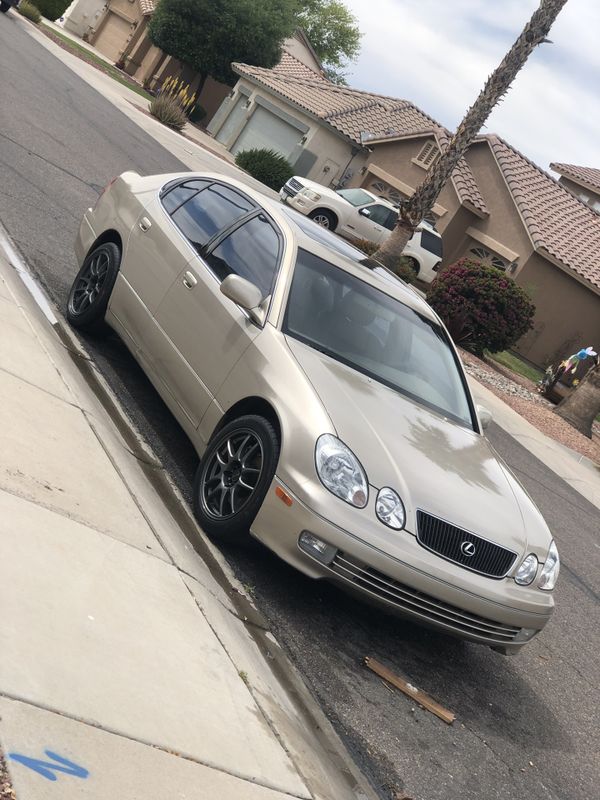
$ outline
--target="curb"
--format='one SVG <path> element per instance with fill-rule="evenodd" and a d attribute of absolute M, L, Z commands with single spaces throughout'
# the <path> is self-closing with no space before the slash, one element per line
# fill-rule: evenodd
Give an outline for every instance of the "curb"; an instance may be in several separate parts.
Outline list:
<path fill-rule="evenodd" d="M 359 769 L 326 715 L 312 695 L 294 664 L 287 657 L 284 650 L 271 632 L 269 622 L 253 603 L 233 574 L 226 559 L 201 530 L 176 485 L 157 459 L 151 446 L 137 430 L 121 406 L 117 397 L 61 314 L 48 299 L 0 223 L 0 271 L 18 295 L 27 289 L 28 307 L 22 308 L 26 316 L 42 314 L 83 379 L 115 426 L 120 439 L 139 464 L 173 522 L 202 561 L 233 607 L 234 613 L 254 643 L 271 673 L 283 689 L 295 711 L 311 732 L 348 788 L 349 793 L 358 800 L 378 800 L 379 796 Z M 264 711 L 261 698 L 249 688 L 268 721 L 270 715 Z M 296 765 L 299 775 L 306 781 L 305 770 Z M 20 279 L 16 286 L 12 272 Z M 127 475 L 121 477 L 127 485 Z M 223 647 L 227 649 L 218 635 Z"/>

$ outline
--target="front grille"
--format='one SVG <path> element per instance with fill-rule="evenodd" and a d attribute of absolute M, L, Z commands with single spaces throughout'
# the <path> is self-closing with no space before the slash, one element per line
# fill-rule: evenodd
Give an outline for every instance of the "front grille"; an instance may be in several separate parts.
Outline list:
<path fill-rule="evenodd" d="M 290 196 L 295 196 L 298 192 L 304 188 L 302 184 L 291 177 L 283 187 L 284 192 Z"/>
<path fill-rule="evenodd" d="M 489 577 L 498 578 L 504 577 L 509 571 L 513 565 L 517 556 L 514 552 L 450 524 L 440 519 L 419 510 L 417 514 L 417 538 L 420 544 L 427 549 L 467 569 Z M 471 556 L 463 551 L 475 548 Z"/>
<path fill-rule="evenodd" d="M 520 631 L 520 628 L 493 621 L 463 610 L 403 584 L 370 567 L 339 550 L 329 567 L 334 573 L 362 590 L 387 601 L 399 609 L 419 617 L 425 621 L 441 624 L 460 634 L 467 634 L 479 637 L 493 643 L 504 643 L 512 641 Z"/>

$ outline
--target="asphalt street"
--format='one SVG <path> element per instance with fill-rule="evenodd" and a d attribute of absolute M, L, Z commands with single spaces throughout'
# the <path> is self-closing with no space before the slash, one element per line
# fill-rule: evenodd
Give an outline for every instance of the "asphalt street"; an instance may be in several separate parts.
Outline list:
<path fill-rule="evenodd" d="M 384 798 L 503 800 L 589 800 L 600 797 L 600 748 L 598 737 L 600 698 L 600 558 L 599 511 L 493 424 L 488 436 L 538 504 L 557 538 L 563 561 L 555 616 L 546 630 L 517 657 L 506 658 L 483 647 L 467 644 L 383 615 L 326 584 L 309 581 L 260 547 L 224 552 L 246 586 L 356 758 Z M 183 169 L 181 163 L 26 34 L 10 13 L 0 20 L 0 220 L 61 311 L 77 267 L 71 247 L 82 214 L 112 177 L 129 168 L 145 174 Z M 189 499 L 196 458 L 192 448 L 137 366 L 114 336 L 103 341 L 85 339 L 86 345 L 136 425 Z M 450 727 L 386 685 L 361 665 L 366 654 L 379 659 L 457 714 L 457 721 Z"/>

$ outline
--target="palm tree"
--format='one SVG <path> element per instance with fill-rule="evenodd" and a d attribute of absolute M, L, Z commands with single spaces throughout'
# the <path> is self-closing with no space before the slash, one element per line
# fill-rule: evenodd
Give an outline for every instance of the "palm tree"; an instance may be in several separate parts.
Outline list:
<path fill-rule="evenodd" d="M 557 414 L 586 436 L 592 439 L 592 426 L 596 417 L 600 412 L 600 366 L 597 365 L 591 368 L 574 391 L 564 399 L 560 403 L 555 410 Z"/>
<path fill-rule="evenodd" d="M 488 80 L 475 102 L 468 111 L 448 145 L 423 182 L 416 190 L 413 196 L 401 205 L 399 223 L 374 257 L 391 267 L 396 264 L 419 222 L 430 212 L 442 189 L 459 161 L 463 156 L 496 105 L 509 89 L 512 82 L 535 48 L 545 41 L 551 27 L 567 0 L 541 0 L 540 5 L 510 50 Z"/>

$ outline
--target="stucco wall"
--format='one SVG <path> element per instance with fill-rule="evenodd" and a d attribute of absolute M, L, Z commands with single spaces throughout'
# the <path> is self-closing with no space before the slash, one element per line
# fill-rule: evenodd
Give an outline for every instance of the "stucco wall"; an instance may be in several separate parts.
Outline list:
<path fill-rule="evenodd" d="M 533 246 L 497 163 L 487 143 L 483 142 L 472 146 L 464 157 L 471 168 L 484 197 L 490 216 L 485 219 L 476 218 L 472 225 L 477 230 L 508 248 L 518 255 L 518 269 L 522 269 L 533 251 Z M 518 270 L 514 274 L 518 276 Z"/>
<path fill-rule="evenodd" d="M 600 345 L 600 296 L 539 255 L 535 252 L 520 271 L 516 280 L 529 294 L 536 306 L 535 328 L 522 338 L 515 349 L 529 360 L 542 367 L 555 362 L 583 347 L 592 346 L 597 350 Z"/>
<path fill-rule="evenodd" d="M 364 185 L 367 189 L 369 184 L 373 179 L 369 172 L 369 165 L 375 165 L 414 189 L 422 183 L 427 174 L 426 170 L 413 163 L 412 159 L 417 157 L 428 138 L 417 138 L 373 145 L 373 151 L 368 158 L 366 175 L 354 180 L 354 185 Z M 437 202 L 447 212 L 437 218 L 436 227 L 442 234 L 459 207 L 458 198 L 451 181 L 444 188 Z"/>
<path fill-rule="evenodd" d="M 91 29 L 95 28 L 103 12 L 105 4 L 104 0 L 78 0 L 69 6 L 65 13 L 64 29 L 82 38 L 89 33 Z"/>

